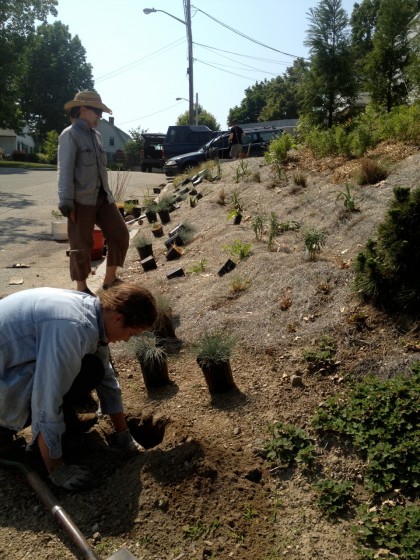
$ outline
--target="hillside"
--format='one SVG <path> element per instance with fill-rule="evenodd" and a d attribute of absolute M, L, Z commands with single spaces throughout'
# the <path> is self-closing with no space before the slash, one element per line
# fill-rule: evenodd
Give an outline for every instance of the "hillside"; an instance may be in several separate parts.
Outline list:
<path fill-rule="evenodd" d="M 136 249 L 132 246 L 122 277 L 128 281 L 140 283 L 169 300 L 181 349 L 169 359 L 170 386 L 148 392 L 145 388 L 138 363 L 125 345 L 114 345 L 113 357 L 120 379 L 132 431 L 148 449 L 140 457 L 121 457 L 103 444 L 110 434 L 109 422 L 103 419 L 78 441 L 68 446 L 68 455 L 95 468 L 102 486 L 81 495 L 56 494 L 103 559 L 124 545 L 141 560 L 201 560 L 206 558 L 248 560 L 336 560 L 357 560 L 351 527 L 354 523 L 354 510 L 331 521 L 316 506 L 312 485 L 318 476 L 296 468 L 272 470 L 259 452 L 268 436 L 267 426 L 278 420 L 311 431 L 310 417 L 327 396 L 346 392 L 346 378 L 361 378 L 371 372 L 386 379 L 418 360 L 418 332 L 400 319 L 392 319 L 379 310 L 360 302 L 352 290 L 352 262 L 383 218 L 395 186 L 418 187 L 420 153 L 402 146 L 383 145 L 370 155 L 389 165 L 389 178 L 375 185 L 357 186 L 354 179 L 361 162 L 334 158 L 317 161 L 304 152 L 295 153 L 287 165 L 286 178 L 277 183 L 273 169 L 260 158 L 222 164 L 222 179 L 202 182 L 197 188 L 204 195 L 192 209 L 187 199 L 171 215 L 171 222 L 164 227 L 165 237 L 152 241 L 158 268 L 144 274 Z M 23 484 L 19 474 L 0 471 L 0 482 L 7 511 L 0 519 L 0 557 L 10 559 L 57 559 L 78 557 L 74 548 Z M 238 337 L 231 364 L 237 391 L 211 397 L 190 347 L 204 331 L 218 328 Z M 354 450 L 336 441 L 318 449 L 324 476 L 353 481 L 356 506 L 370 498 L 363 486 L 363 463 Z M 319 339 L 328 334 L 336 348 L 334 372 L 314 375 L 303 358 L 304 350 L 316 348 Z M 269 251 L 266 235 L 257 242 L 252 225 L 253 217 L 273 212 L 282 224 L 298 222 L 301 229 L 279 233 Z M 186 220 L 196 228 L 193 240 L 184 247 L 181 259 L 166 261 L 164 241 L 170 230 Z M 252 253 L 222 278 L 217 273 L 229 256 L 224 248 L 237 240 L 252 244 Z M 304 250 L 303 233 L 308 227 L 324 231 L 327 240 L 316 260 L 311 262 Z M 238 192 L 245 212 L 240 226 L 227 219 L 233 190 Z M 359 211 L 348 213 L 337 196 L 348 181 Z M 167 273 L 181 266 L 186 276 L 167 280 Z M 299 188 L 292 178 L 297 173 L 305 174 L 307 185 Z M 202 261 L 204 271 L 189 272 Z M 233 290 L 233 280 L 244 290 Z M 145 222 L 138 231 L 150 231 Z"/>

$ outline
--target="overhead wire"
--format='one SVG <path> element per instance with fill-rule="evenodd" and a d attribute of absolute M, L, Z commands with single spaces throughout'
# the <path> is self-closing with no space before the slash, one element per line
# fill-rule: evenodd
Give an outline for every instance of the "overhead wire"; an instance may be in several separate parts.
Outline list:
<path fill-rule="evenodd" d="M 172 105 L 158 111 L 156 111 L 147 115 L 143 115 L 143 116 L 128 120 L 121 123 L 118 123 L 119 126 L 121 126 L 128 123 L 144 119 L 155 115 L 164 112 L 177 106 L 181 104 L 179 102 L 177 103 Z"/>
<path fill-rule="evenodd" d="M 244 58 L 256 60 L 273 64 L 287 65 L 290 62 L 282 61 L 277 61 L 272 59 L 268 59 L 260 57 L 257 57 L 242 53 L 238 53 L 226 50 L 195 42 L 193 42 L 194 45 L 202 47 L 209 50 L 222 52 L 230 54 L 237 56 L 246 57 Z"/>
<path fill-rule="evenodd" d="M 254 43 L 274 51 L 282 54 L 296 59 L 301 58 L 297 55 L 291 54 L 280 50 L 265 44 L 245 34 L 222 22 L 221 21 L 195 6 L 192 6 L 195 10 L 202 13 L 211 19 L 227 29 L 240 36 Z"/>

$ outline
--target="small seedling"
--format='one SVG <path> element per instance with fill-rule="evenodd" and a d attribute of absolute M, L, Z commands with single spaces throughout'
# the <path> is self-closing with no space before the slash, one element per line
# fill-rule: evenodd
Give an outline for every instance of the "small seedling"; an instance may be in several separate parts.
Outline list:
<path fill-rule="evenodd" d="M 349 212 L 354 212 L 357 210 L 354 199 L 350 191 L 350 188 L 349 183 L 345 183 L 345 191 L 340 192 L 337 196 L 336 201 L 336 202 L 343 198 L 344 206 Z"/>
<path fill-rule="evenodd" d="M 191 266 L 192 267 L 188 270 L 192 273 L 203 273 L 205 270 L 207 262 L 207 259 L 205 258 L 201 258 L 203 259 L 200 259 L 199 263 Z"/>
<path fill-rule="evenodd" d="M 303 356 L 308 365 L 308 370 L 312 373 L 329 373 L 335 369 L 336 365 L 335 359 L 336 349 L 333 339 L 328 336 L 324 336 L 317 341 L 317 348 L 313 349 L 304 349 Z"/>
<path fill-rule="evenodd" d="M 311 457 L 311 462 L 314 455 L 313 448 L 313 441 L 305 431 L 298 427 L 280 422 L 277 422 L 267 428 L 272 438 L 265 442 L 264 449 L 267 459 L 280 468 L 284 468 L 289 466 L 294 462 L 298 462 L 303 463 L 305 458 Z M 306 450 L 306 454 L 302 453 Z"/>
<path fill-rule="evenodd" d="M 236 294 L 237 294 L 248 289 L 250 284 L 250 280 L 239 276 L 234 276 L 231 281 L 231 291 Z"/>
<path fill-rule="evenodd" d="M 265 217 L 261 215 L 257 215 L 252 218 L 252 227 L 257 241 L 261 241 L 263 236 L 264 227 L 265 221 Z"/>
<path fill-rule="evenodd" d="M 246 161 L 242 159 L 239 164 L 235 171 L 236 175 L 236 183 L 239 183 L 240 180 L 245 178 L 249 176 L 251 172 L 250 171 L 248 165 Z"/>
<path fill-rule="evenodd" d="M 240 261 L 247 257 L 251 254 L 252 250 L 252 243 L 241 242 L 240 240 L 235 240 L 233 244 L 223 246 L 224 250 L 232 257 L 236 257 Z"/>
<path fill-rule="evenodd" d="M 310 228 L 304 232 L 304 241 L 305 247 L 308 253 L 310 261 L 315 261 L 317 254 L 321 253 L 321 249 L 326 241 L 326 234 L 323 232 L 314 228 Z"/>

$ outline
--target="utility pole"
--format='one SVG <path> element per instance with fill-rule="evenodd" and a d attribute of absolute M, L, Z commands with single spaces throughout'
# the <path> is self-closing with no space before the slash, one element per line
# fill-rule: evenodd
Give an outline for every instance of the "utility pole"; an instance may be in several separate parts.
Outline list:
<path fill-rule="evenodd" d="M 189 123 L 190 125 L 194 124 L 194 96 L 193 73 L 193 45 L 192 38 L 191 15 L 191 5 L 190 0 L 185 0 L 185 10 L 186 26 L 188 46 L 188 66 L 189 88 Z"/>

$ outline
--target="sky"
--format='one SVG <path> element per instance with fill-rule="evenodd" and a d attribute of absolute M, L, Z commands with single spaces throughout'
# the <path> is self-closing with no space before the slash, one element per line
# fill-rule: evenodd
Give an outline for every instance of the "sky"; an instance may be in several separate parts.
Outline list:
<path fill-rule="evenodd" d="M 71 37 L 78 36 L 86 52 L 86 61 L 92 65 L 95 88 L 104 103 L 113 110 L 114 124 L 125 132 L 136 129 L 165 133 L 169 125 L 175 125 L 178 117 L 188 110 L 189 82 L 187 73 L 188 61 L 188 46 L 185 25 L 176 19 L 184 20 L 183 0 L 73 0 L 58 0 L 58 18 L 49 18 L 50 23 L 57 20 L 68 26 Z M 191 0 L 191 12 L 193 51 L 194 100 L 214 116 L 222 129 L 227 129 L 227 117 L 230 109 L 241 104 L 247 88 L 265 79 L 270 80 L 284 73 L 297 57 L 308 57 L 308 50 L 304 45 L 309 24 L 308 11 L 319 4 L 317 0 Z M 342 0 L 342 6 L 350 17 L 355 0 Z M 163 11 L 147 15 L 142 12 L 145 7 Z"/>

